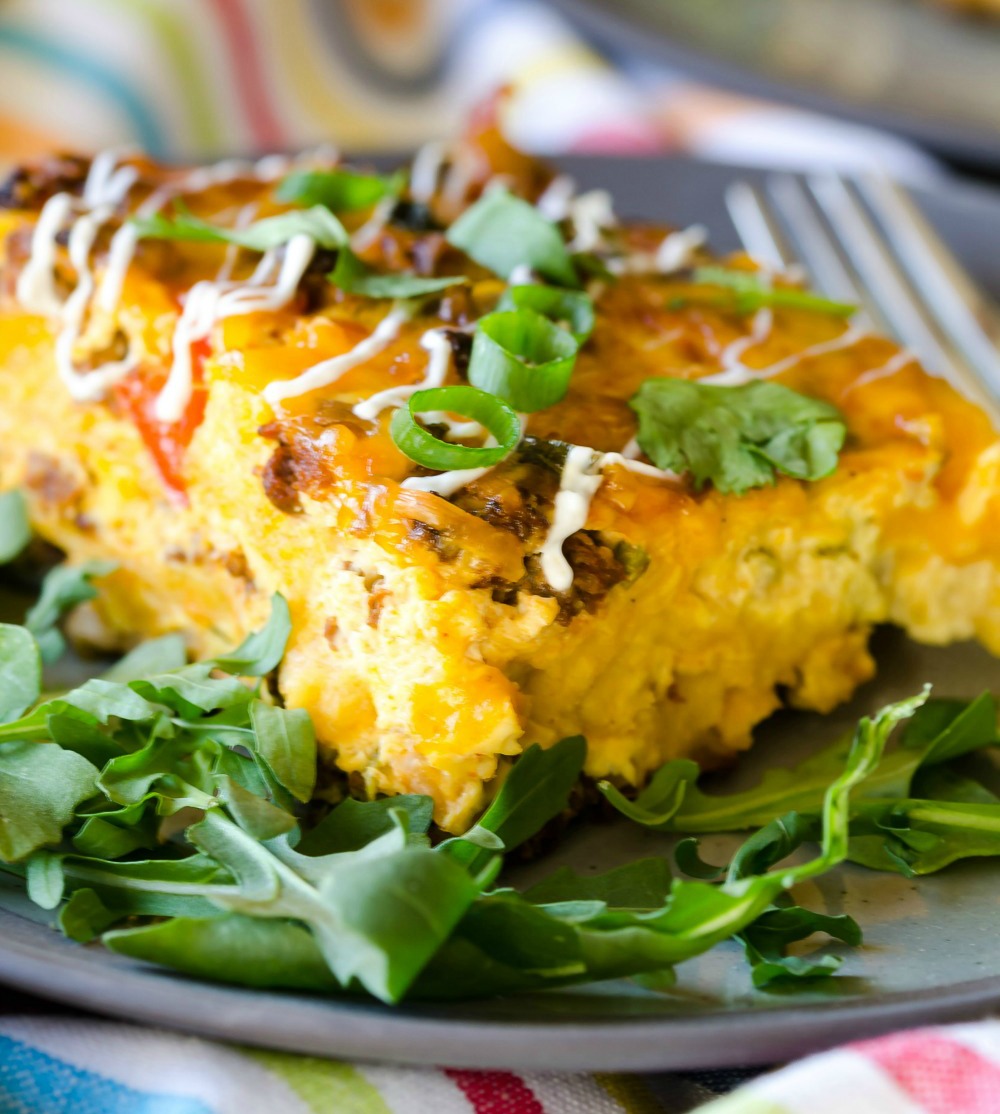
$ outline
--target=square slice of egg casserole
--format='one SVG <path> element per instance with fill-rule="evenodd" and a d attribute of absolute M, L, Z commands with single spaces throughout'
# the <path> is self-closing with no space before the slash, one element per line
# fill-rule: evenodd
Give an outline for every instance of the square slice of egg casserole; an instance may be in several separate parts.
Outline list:
<path fill-rule="evenodd" d="M 781 704 L 827 712 L 873 674 L 867 643 L 873 624 L 893 622 L 928 644 L 973 638 L 1000 652 L 1000 442 L 986 415 L 892 343 L 851 323 L 851 308 L 826 301 L 741 256 L 714 262 L 698 232 L 620 220 L 605 192 L 589 191 L 508 147 L 487 123 L 459 141 L 425 147 L 404 174 L 351 170 L 326 152 L 185 170 L 162 168 L 133 153 L 54 158 L 16 170 L 0 191 L 0 487 L 23 489 L 36 532 L 75 562 L 101 557 L 116 562 L 90 612 L 75 617 L 74 631 L 108 648 L 180 630 L 197 656 L 228 648 L 265 620 L 275 591 L 287 597 L 294 626 L 275 684 L 282 700 L 312 713 L 325 762 L 347 773 L 354 793 L 430 795 L 442 828 L 461 831 L 487 800 L 494 780 L 524 747 L 582 733 L 589 745 L 586 774 L 636 786 L 664 761 L 683 755 L 716 766 L 749 746 L 753 727 Z"/>

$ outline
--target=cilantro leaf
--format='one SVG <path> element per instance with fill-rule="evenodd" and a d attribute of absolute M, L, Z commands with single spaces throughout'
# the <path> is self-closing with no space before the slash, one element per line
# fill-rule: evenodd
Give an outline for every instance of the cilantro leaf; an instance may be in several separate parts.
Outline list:
<path fill-rule="evenodd" d="M 565 242 L 557 226 L 542 215 L 534 206 L 501 188 L 487 192 L 452 224 L 444 236 L 448 243 L 464 252 L 479 264 L 506 279 L 516 267 L 524 265 L 541 275 L 565 286 L 576 287 L 579 281 Z"/>
<path fill-rule="evenodd" d="M 831 404 L 807 397 L 776 383 L 758 381 L 731 388 L 672 378 L 646 379 L 629 404 L 639 417 L 638 444 L 659 468 L 691 473 L 698 488 L 710 481 L 722 493 L 743 494 L 751 488 L 773 484 L 776 472 L 798 479 L 817 480 L 833 472 L 847 432 L 840 413 Z"/>

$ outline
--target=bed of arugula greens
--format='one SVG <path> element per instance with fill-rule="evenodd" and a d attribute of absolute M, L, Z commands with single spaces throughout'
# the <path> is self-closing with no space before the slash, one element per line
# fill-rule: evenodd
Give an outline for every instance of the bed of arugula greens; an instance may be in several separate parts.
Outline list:
<path fill-rule="evenodd" d="M 371 994 L 382 1000 L 472 998 L 627 976 L 655 989 L 670 986 L 674 966 L 731 938 L 740 941 L 756 987 L 833 974 L 838 956 L 788 954 L 788 946 L 816 933 L 857 945 L 862 934 L 854 920 L 795 905 L 789 888 L 849 861 L 909 875 L 930 873 L 961 857 L 1000 854 L 1000 798 L 956 768 L 956 760 L 997 742 L 997 707 L 988 694 L 968 703 L 913 696 L 862 720 L 854 733 L 792 769 L 774 768 L 749 792 L 714 797 L 699 788 L 697 766 L 684 760 L 666 764 L 634 800 L 606 783 L 600 789 L 625 818 L 648 827 L 678 833 L 754 831 L 724 868 L 704 863 L 693 837 L 676 845 L 674 873 L 665 857 L 634 861 L 599 876 L 581 876 L 564 867 L 522 893 L 502 884 L 504 858 L 564 811 L 583 766 L 587 745 L 579 736 L 523 753 L 478 823 L 461 837 L 435 838 L 429 798 L 409 795 L 363 803 L 348 797 L 315 819 L 316 744 L 308 713 L 276 705 L 264 680 L 281 659 L 290 627 L 287 604 L 276 595 L 269 623 L 230 654 L 188 665 L 179 636 L 145 642 L 105 673 L 68 692 L 43 692 L 43 667 L 65 648 L 57 624 L 67 609 L 96 594 L 92 580 L 110 571 L 107 564 L 54 568 L 22 625 L 0 624 L 0 867 L 72 938 L 199 976 L 251 986 Z M 0 561 L 13 559 L 30 538 L 20 496 L 0 495 Z M 906 721 L 897 746 L 885 749 L 893 728 Z"/>

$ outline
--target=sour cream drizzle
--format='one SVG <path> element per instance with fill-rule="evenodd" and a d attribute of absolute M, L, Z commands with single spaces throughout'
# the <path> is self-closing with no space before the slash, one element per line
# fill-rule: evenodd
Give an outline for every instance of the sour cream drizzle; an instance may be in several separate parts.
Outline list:
<path fill-rule="evenodd" d="M 429 354 L 425 375 L 419 383 L 391 388 L 379 392 L 353 406 L 353 414 L 361 419 L 374 421 L 384 409 L 402 407 L 412 395 L 421 390 L 443 386 L 451 361 L 451 346 L 443 329 L 430 329 L 423 334 L 419 343 Z"/>
<path fill-rule="evenodd" d="M 277 257 L 274 252 L 265 253 L 255 273 L 245 282 L 239 283 L 204 280 L 195 284 L 187 294 L 183 310 L 174 332 L 172 348 L 173 358 L 168 379 L 155 404 L 155 415 L 158 421 L 177 422 L 184 413 L 190 400 L 193 384 L 191 344 L 207 337 L 217 320 L 254 312 L 280 309 L 294 298 L 301 280 L 315 252 L 315 241 L 307 235 L 299 234 L 292 238 L 285 247 L 280 269 L 274 284 L 265 284 L 273 271 Z M 265 397 L 269 389 L 286 384 L 271 383 L 265 391 Z"/>
<path fill-rule="evenodd" d="M 133 166 L 117 166 L 121 152 L 110 150 L 100 154 L 93 159 L 79 200 L 66 193 L 57 193 L 44 204 L 33 232 L 30 255 L 17 281 L 16 294 L 24 308 L 58 318 L 60 322 L 55 344 L 55 357 L 58 373 L 75 400 L 84 401 L 100 397 L 108 384 L 127 372 L 132 365 L 128 360 L 111 361 L 95 371 L 83 373 L 75 365 L 73 354 L 83 328 L 94 285 L 89 254 L 101 229 L 137 180 L 138 172 Z M 64 301 L 59 298 L 55 285 L 55 270 L 57 238 L 66 222 L 76 210 L 82 210 L 70 228 L 68 245 L 70 261 L 76 272 L 76 286 Z"/>
<path fill-rule="evenodd" d="M 739 386 L 760 379 L 769 379 L 797 366 L 802 361 L 851 347 L 870 335 L 867 331 L 851 326 L 838 336 L 828 341 L 821 342 L 760 369 L 750 369 L 737 362 L 719 373 L 700 378 L 698 382 L 712 385 L 731 386 Z"/>
<path fill-rule="evenodd" d="M 653 478 L 677 481 L 682 478 L 675 473 L 659 469 L 634 459 L 627 454 L 640 451 L 633 438 L 620 452 L 600 453 L 588 447 L 575 445 L 569 449 L 560 477 L 560 486 L 555 498 L 553 517 L 543 545 L 538 551 L 543 575 L 555 591 L 567 591 L 572 585 L 574 576 L 573 571 L 563 552 L 563 545 L 568 538 L 585 527 L 591 503 L 603 481 L 605 468 L 614 465 Z"/>
<path fill-rule="evenodd" d="M 399 304 L 383 319 L 372 333 L 347 352 L 317 363 L 292 380 L 277 380 L 268 384 L 263 391 L 263 397 L 270 405 L 275 406 L 287 398 L 296 397 L 333 384 L 349 371 L 371 359 L 385 349 L 398 335 L 402 325 L 408 320 L 414 311 L 413 307 Z"/>

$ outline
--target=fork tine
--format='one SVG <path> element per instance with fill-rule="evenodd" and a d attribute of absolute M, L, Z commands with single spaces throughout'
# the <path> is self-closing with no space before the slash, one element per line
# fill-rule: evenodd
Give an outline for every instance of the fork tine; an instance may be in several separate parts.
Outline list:
<path fill-rule="evenodd" d="M 920 292 L 943 333 L 966 359 L 996 402 L 1000 402 L 1000 355 L 995 338 L 1000 337 L 1000 317 L 979 291 L 962 266 L 937 235 L 906 190 L 883 176 L 867 175 L 859 180 L 859 187 L 883 227 L 889 241 L 913 284 Z"/>
<path fill-rule="evenodd" d="M 725 199 L 730 216 L 747 253 L 765 267 L 775 271 L 787 270 L 795 265 L 796 260 L 790 251 L 778 224 L 774 220 L 760 191 L 748 182 L 740 180 L 731 184 L 726 190 Z"/>
<path fill-rule="evenodd" d="M 881 309 L 898 339 L 917 354 L 927 368 L 954 380 L 959 377 L 954 359 L 943 347 L 925 319 L 923 310 L 910 290 L 898 265 L 883 243 L 870 219 L 841 178 L 831 175 L 809 178 L 810 188 L 861 280 Z"/>
<path fill-rule="evenodd" d="M 829 233 L 816 213 L 800 181 L 791 174 L 772 175 L 767 182 L 768 192 L 777 211 L 781 216 L 798 248 L 805 266 L 817 288 L 828 297 L 863 307 L 855 316 L 855 325 L 861 329 L 871 329 L 877 327 L 884 331 L 889 331 L 889 324 L 882 315 L 876 302 L 855 281 L 844 264 Z"/>

